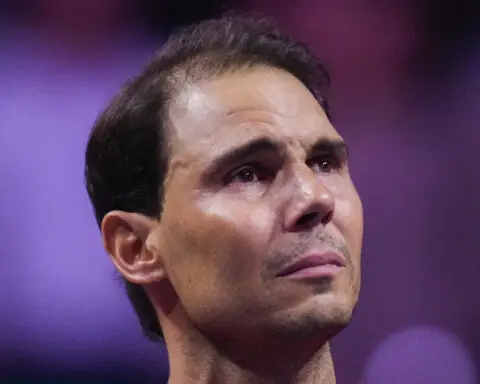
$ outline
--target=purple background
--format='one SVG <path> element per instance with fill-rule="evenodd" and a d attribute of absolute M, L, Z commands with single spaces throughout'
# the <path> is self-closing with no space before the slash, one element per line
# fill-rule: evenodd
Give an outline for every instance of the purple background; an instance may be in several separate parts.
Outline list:
<path fill-rule="evenodd" d="M 480 245 L 480 169 L 480 48 L 478 6 L 466 1 L 340 0 L 298 1 L 206 1 L 202 8 L 189 1 L 53 0 L 24 0 L 14 3 L 0 0 L 0 250 L 0 381 L 54 382 L 163 382 L 169 372 L 163 347 L 146 341 L 101 244 L 100 237 L 83 184 L 83 155 L 89 131 L 97 114 L 127 77 L 135 74 L 174 24 L 217 13 L 221 6 L 229 4 L 274 15 L 287 30 L 311 45 L 333 71 L 332 99 L 335 124 L 348 141 L 352 152 L 352 173 L 364 202 L 366 222 L 363 261 L 363 290 L 353 323 L 333 343 L 339 383 L 384 384 L 409 383 L 480 384 Z"/>

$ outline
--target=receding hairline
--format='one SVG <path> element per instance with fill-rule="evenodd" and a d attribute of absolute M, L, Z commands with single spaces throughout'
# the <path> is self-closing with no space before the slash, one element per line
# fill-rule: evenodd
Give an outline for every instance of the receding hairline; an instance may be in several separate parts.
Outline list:
<path fill-rule="evenodd" d="M 266 63 L 258 62 L 245 64 L 233 65 L 221 71 L 198 73 L 194 76 L 189 76 L 184 68 L 180 68 L 176 73 L 172 74 L 175 79 L 166 108 L 163 122 L 166 136 L 166 149 L 169 155 L 168 158 L 171 159 L 172 142 L 175 141 L 176 134 L 175 123 L 172 119 L 173 115 L 180 116 L 188 112 L 191 107 L 191 103 L 196 101 L 193 96 L 197 91 L 201 94 L 209 91 L 203 87 L 211 82 L 232 76 L 249 75 L 259 70 L 269 72 L 278 75 L 288 76 L 312 96 L 312 100 L 316 101 L 318 107 L 323 110 L 321 103 L 302 81 L 291 72 L 284 68 Z M 225 115 L 229 115 L 243 110 L 250 111 L 257 109 L 253 105 L 240 108 L 235 107 L 224 111 Z"/>
<path fill-rule="evenodd" d="M 170 102 L 166 116 L 167 121 L 165 125 L 169 126 L 169 136 L 167 142 L 169 146 L 169 166 L 164 186 L 167 186 L 172 174 L 173 168 L 183 167 L 190 161 L 182 157 L 178 159 L 175 155 L 180 148 L 174 144 L 183 142 L 183 129 L 178 130 L 179 124 L 195 129 L 196 116 L 200 119 L 209 115 L 209 111 L 214 110 L 214 116 L 222 120 L 229 126 L 236 123 L 226 122 L 233 115 L 246 113 L 264 113 L 269 111 L 269 107 L 258 103 L 257 99 L 250 100 L 246 97 L 240 97 L 240 101 L 228 102 L 224 103 L 223 93 L 219 96 L 216 92 L 214 84 L 213 99 L 211 97 L 209 85 L 218 80 L 220 82 L 224 79 L 235 77 L 247 76 L 251 74 L 258 76 L 258 70 L 263 77 L 259 80 L 267 79 L 266 82 L 273 81 L 267 77 L 272 73 L 274 82 L 276 76 L 286 76 L 312 98 L 310 102 L 326 114 L 321 105 L 303 82 L 290 72 L 283 68 L 262 63 L 257 63 L 253 65 L 240 67 L 202 78 L 197 78 L 195 82 L 185 80 L 183 86 L 178 89 L 178 93 Z M 285 110 L 278 110 L 273 113 L 284 118 L 292 117 L 292 115 L 284 114 Z M 193 117 L 185 121 L 184 117 L 191 114 L 193 109 Z M 228 89 L 235 89 L 234 85 Z M 247 88 L 251 87 L 256 85 L 248 85 Z M 227 90 L 227 100 L 229 91 Z"/>

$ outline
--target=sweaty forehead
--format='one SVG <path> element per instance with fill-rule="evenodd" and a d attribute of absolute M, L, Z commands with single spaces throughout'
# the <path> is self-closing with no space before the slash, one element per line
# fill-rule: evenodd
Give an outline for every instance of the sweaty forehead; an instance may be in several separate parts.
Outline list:
<path fill-rule="evenodd" d="M 244 142 L 258 136 L 269 137 L 289 143 L 295 143 L 305 146 L 321 137 L 336 139 L 340 137 L 330 123 L 319 103 L 302 83 L 292 75 L 281 70 L 267 67 L 259 67 L 252 69 L 233 73 L 187 85 L 173 101 L 169 113 L 170 125 L 172 129 L 172 154 L 196 158 L 206 152 Z"/>

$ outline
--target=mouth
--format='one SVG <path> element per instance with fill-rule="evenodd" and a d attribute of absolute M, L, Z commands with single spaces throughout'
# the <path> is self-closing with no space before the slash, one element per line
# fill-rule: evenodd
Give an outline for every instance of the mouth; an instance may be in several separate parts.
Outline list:
<path fill-rule="evenodd" d="M 313 252 L 306 255 L 287 267 L 281 270 L 277 277 L 284 277 L 300 279 L 307 278 L 334 277 L 344 269 L 346 265 L 345 259 L 341 254 L 334 252 Z"/>

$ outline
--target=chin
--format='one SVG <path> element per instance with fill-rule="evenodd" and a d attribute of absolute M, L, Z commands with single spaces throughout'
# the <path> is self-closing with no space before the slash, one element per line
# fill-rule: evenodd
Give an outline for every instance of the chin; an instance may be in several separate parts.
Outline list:
<path fill-rule="evenodd" d="M 343 328 L 347 326 L 350 322 L 352 317 L 353 310 L 353 306 L 348 302 L 330 302 L 323 305 L 317 303 L 317 305 L 313 310 L 312 315 L 320 325 L 326 328 Z"/>
<path fill-rule="evenodd" d="M 345 298 L 334 297 L 335 295 L 331 294 L 327 294 L 323 297 L 315 297 L 294 308 L 289 309 L 276 314 L 266 325 L 269 328 L 268 333 L 277 335 L 279 337 L 284 337 L 292 341 L 295 339 L 300 340 L 312 340 L 316 339 L 321 342 L 325 342 L 340 332 L 349 324 L 352 317 L 353 309 L 353 300 Z"/>
<path fill-rule="evenodd" d="M 331 293 L 324 296 L 326 297 L 317 297 L 315 308 L 315 311 L 318 312 L 318 317 L 327 322 L 331 322 L 333 324 L 338 324 L 345 327 L 350 323 L 357 300 L 351 296 Z"/>

